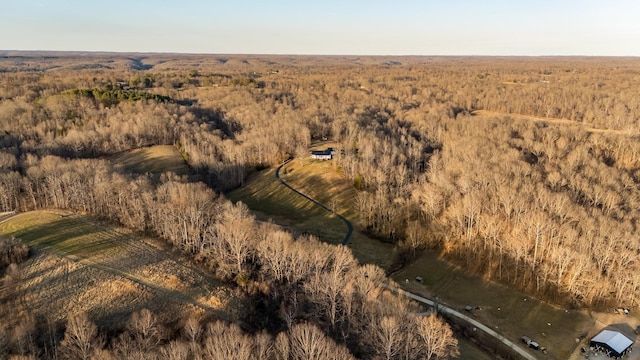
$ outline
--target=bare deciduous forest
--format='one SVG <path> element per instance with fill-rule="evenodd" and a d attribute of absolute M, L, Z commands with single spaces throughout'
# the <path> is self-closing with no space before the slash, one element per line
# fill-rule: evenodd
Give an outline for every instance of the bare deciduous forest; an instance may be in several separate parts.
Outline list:
<path fill-rule="evenodd" d="M 639 105 L 634 85 L 640 80 L 640 66 L 634 58 L 292 57 L 90 54 L 37 54 L 5 52 L 0 65 L 0 211 L 24 211 L 47 208 L 67 209 L 119 222 L 130 229 L 159 236 L 250 296 L 255 307 L 243 320 L 247 329 L 221 322 L 201 323 L 183 319 L 172 324 L 159 324 L 149 312 L 136 313 L 118 334 L 98 330 L 87 314 L 70 314 L 64 332 L 37 328 L 29 314 L 14 315 L 13 327 L 0 328 L 0 348 L 7 354 L 77 358 L 230 358 L 296 359 L 313 357 L 402 359 L 445 358 L 457 352 L 450 328 L 440 318 L 411 316 L 415 306 L 377 287 L 387 272 L 402 266 L 428 248 L 476 273 L 556 303 L 578 307 L 637 306 L 640 287 L 640 247 L 637 224 L 640 219 Z M 359 264 L 347 248 L 328 245 L 307 236 L 297 238 L 276 226 L 256 221 L 246 206 L 225 200 L 224 192 L 242 186 L 248 175 L 292 157 L 306 157 L 311 143 L 328 140 L 340 145 L 334 161 L 336 170 L 356 187 L 361 230 L 396 245 L 396 259 L 389 269 Z M 112 165 L 108 157 L 152 145 L 175 145 L 191 169 L 191 175 L 129 173 Z M 24 248 L 9 242 L 2 247 L 3 286 L 19 276 L 16 262 L 24 261 Z M 433 335 L 450 340 L 442 344 L 427 340 Z M 12 303 L 11 297 L 3 297 L 4 307 Z"/>

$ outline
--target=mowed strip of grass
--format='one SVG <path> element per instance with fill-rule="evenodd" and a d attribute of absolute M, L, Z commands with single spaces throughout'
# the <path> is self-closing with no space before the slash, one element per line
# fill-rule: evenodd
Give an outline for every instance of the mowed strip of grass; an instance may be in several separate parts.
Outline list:
<path fill-rule="evenodd" d="M 307 232 L 328 243 L 341 244 L 347 231 L 347 227 L 335 214 L 328 212 L 282 185 L 275 177 L 275 169 L 267 169 L 254 174 L 248 179 L 244 186 L 227 194 L 232 201 L 242 201 L 262 220 L 270 220 L 297 233 Z M 361 263 L 371 263 L 386 267 L 393 253 L 393 246 L 367 237 L 357 230 L 357 214 L 355 210 L 355 189 L 350 193 L 348 182 L 330 169 L 330 162 L 311 161 L 306 159 L 295 159 L 287 164 L 280 173 L 282 179 L 296 189 L 331 208 L 335 208 L 354 224 L 354 231 L 348 245 Z"/>
<path fill-rule="evenodd" d="M 191 170 L 180 153 L 174 146 L 168 145 L 157 145 L 149 147 L 131 150 L 110 157 L 110 159 L 116 166 L 120 166 L 126 171 L 132 173 L 145 174 L 143 173 L 160 174 L 167 172 L 172 172 L 180 176 L 189 174 Z"/>
<path fill-rule="evenodd" d="M 354 223 L 358 221 L 359 214 L 355 205 L 357 200 L 357 192 L 353 185 L 354 184 L 341 174 L 334 161 L 330 161 L 314 160 L 310 158 L 300 158 L 292 161 L 285 165 L 281 173 L 281 177 L 290 184 L 316 200 L 334 209 Z"/>
<path fill-rule="evenodd" d="M 21 214 L 0 225 L 0 234 L 7 236 L 14 236 L 30 246 L 40 250 L 51 251 L 59 255 L 84 258 L 91 258 L 105 254 L 115 255 L 124 249 L 120 244 L 114 241 L 105 233 L 90 224 L 84 217 L 70 214 L 40 211 Z"/>
<path fill-rule="evenodd" d="M 439 259 L 435 254 L 425 253 L 409 265 L 393 275 L 394 280 L 403 285 L 404 289 L 433 298 L 437 298 L 448 306 L 462 310 L 468 305 L 473 307 L 472 314 L 481 322 L 489 325 L 513 341 L 518 341 L 523 335 L 533 339 L 548 350 L 547 359 L 567 359 L 576 346 L 575 338 L 586 335 L 595 322 L 585 311 L 566 310 L 538 300 L 518 291 L 464 272 L 460 268 Z M 414 279 L 420 275 L 423 279 L 421 284 Z"/>
<path fill-rule="evenodd" d="M 235 308 L 243 306 L 239 301 L 229 304 L 229 289 L 222 286 L 214 278 L 192 265 L 185 259 L 171 251 L 160 240 L 142 237 L 123 229 L 88 216 L 47 211 L 36 211 L 18 215 L 0 224 L 0 236 L 18 238 L 34 250 L 33 257 L 20 267 L 24 275 L 19 293 L 28 308 L 35 314 L 51 315 L 57 320 L 63 319 L 70 313 L 80 310 L 89 312 L 106 324 L 116 324 L 134 311 L 148 308 L 173 322 L 175 315 L 184 312 L 213 316 L 231 321 L 236 319 Z M 113 300 L 122 297 L 122 303 Z"/>

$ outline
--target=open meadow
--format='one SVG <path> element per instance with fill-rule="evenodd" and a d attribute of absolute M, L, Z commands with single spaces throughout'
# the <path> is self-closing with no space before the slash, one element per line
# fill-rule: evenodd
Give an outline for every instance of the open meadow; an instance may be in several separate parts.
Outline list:
<path fill-rule="evenodd" d="M 185 160 L 175 146 L 167 145 L 158 145 L 124 152 L 110 157 L 110 161 L 123 170 L 130 173 L 139 174 L 149 173 L 158 175 L 169 172 L 179 176 L 190 175 L 190 170 Z"/>
<path fill-rule="evenodd" d="M 146 308 L 157 314 L 164 321 L 176 321 L 180 316 L 197 315 L 202 318 L 233 320 L 239 305 L 230 301 L 229 290 L 218 281 L 195 267 L 187 260 L 156 239 L 139 236 L 126 229 L 88 216 L 59 211 L 36 211 L 20 214 L 0 224 L 0 236 L 17 238 L 30 247 L 32 252 L 31 258 L 20 266 L 20 282 L 11 289 L 12 300 L 9 311 L 26 311 L 40 318 L 55 322 L 63 321 L 70 313 L 87 312 L 99 325 L 109 328 L 121 326 L 133 312 Z"/>

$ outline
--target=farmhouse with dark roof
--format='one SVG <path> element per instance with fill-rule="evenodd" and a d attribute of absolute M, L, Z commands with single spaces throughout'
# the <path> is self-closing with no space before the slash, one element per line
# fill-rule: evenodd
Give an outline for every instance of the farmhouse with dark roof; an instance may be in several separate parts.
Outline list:
<path fill-rule="evenodd" d="M 324 150 L 317 150 L 311 151 L 311 158 L 317 160 L 331 160 L 335 154 L 335 150 L 332 148 L 328 148 Z"/>

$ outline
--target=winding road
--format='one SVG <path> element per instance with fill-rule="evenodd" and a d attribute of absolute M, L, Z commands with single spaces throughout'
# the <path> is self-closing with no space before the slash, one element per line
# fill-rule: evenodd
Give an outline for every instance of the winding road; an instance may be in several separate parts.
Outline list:
<path fill-rule="evenodd" d="M 292 191 L 308 200 L 317 206 L 321 208 L 330 213 L 334 214 L 344 222 L 347 227 L 347 232 L 341 244 L 346 246 L 352 234 L 353 230 L 353 226 L 350 221 L 327 206 L 321 203 L 305 194 L 294 188 L 283 180 L 280 176 L 280 170 L 291 160 L 287 160 L 276 169 L 275 176 L 277 180 Z"/>
<path fill-rule="evenodd" d="M 468 316 L 465 315 L 451 308 L 429 299 L 423 297 L 383 283 L 382 287 L 390 290 L 419 302 L 423 303 L 436 309 L 436 312 L 443 313 L 460 319 L 468 323 L 492 337 L 501 342 L 506 346 L 511 349 L 523 359 L 530 360 L 536 360 L 536 357 L 529 353 L 528 351 L 512 341 L 506 338 L 489 327 Z M 291 160 L 287 160 L 276 169 L 275 175 L 276 179 L 286 187 L 301 196 L 328 212 L 334 214 L 332 209 L 294 188 L 283 180 L 280 176 L 280 170 Z M 341 219 L 347 226 L 348 230 L 342 242 L 342 245 L 347 245 L 348 241 L 351 236 L 353 231 L 353 227 L 350 221 L 340 214 L 334 213 Z"/>

